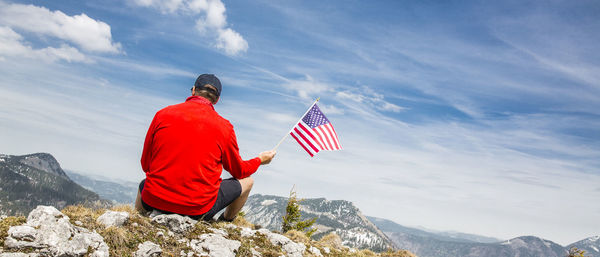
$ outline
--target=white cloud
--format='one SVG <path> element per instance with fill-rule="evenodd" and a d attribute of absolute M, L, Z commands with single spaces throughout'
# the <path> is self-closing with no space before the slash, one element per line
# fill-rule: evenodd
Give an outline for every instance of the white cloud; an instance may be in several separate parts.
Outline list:
<path fill-rule="evenodd" d="M 140 6 L 149 7 L 157 9 L 164 13 L 178 13 L 198 15 L 200 16 L 196 21 L 195 27 L 203 36 L 212 37 L 214 38 L 213 46 L 224 51 L 227 55 L 234 56 L 247 51 L 248 47 L 248 42 L 237 32 L 227 26 L 226 6 L 219 0 L 171 0 L 167 1 L 153 0 L 133 0 L 134 3 Z"/>
<path fill-rule="evenodd" d="M 67 45 L 61 45 L 60 48 L 48 47 L 41 49 L 34 49 L 25 42 L 22 36 L 8 27 L 4 27 L 0 26 L 0 56 L 13 57 L 23 57 L 33 59 L 39 59 L 47 62 L 51 62 L 59 60 L 64 60 L 68 62 L 91 62 L 85 56 L 75 48 Z"/>
<path fill-rule="evenodd" d="M 332 114 L 344 114 L 344 110 L 337 107 L 333 105 L 321 104 L 319 104 L 319 108 L 327 115 Z"/>
<path fill-rule="evenodd" d="M 341 101 L 353 101 L 357 103 L 365 104 L 370 107 L 374 108 L 381 111 L 398 112 L 405 110 L 406 108 L 397 105 L 389 102 L 385 100 L 383 95 L 376 92 L 368 87 L 364 86 L 359 89 L 348 90 L 337 92 L 336 97 Z"/>
<path fill-rule="evenodd" d="M 332 91 L 333 87 L 327 84 L 319 82 L 314 79 L 309 75 L 305 75 L 305 80 L 290 80 L 283 86 L 294 91 L 298 94 L 298 96 L 304 99 L 312 99 L 320 96 L 320 94 Z"/>
<path fill-rule="evenodd" d="M 246 40 L 238 33 L 229 28 L 218 31 L 218 36 L 217 40 L 216 47 L 225 51 L 226 54 L 231 55 L 235 55 L 241 52 L 245 52 L 248 48 L 248 44 Z"/>
<path fill-rule="evenodd" d="M 269 120 L 277 123 L 286 124 L 292 126 L 299 118 L 300 117 L 295 117 L 291 115 L 287 114 L 279 113 L 271 112 L 273 113 L 269 113 L 265 114 L 265 118 Z"/>
<path fill-rule="evenodd" d="M 111 29 L 109 25 L 101 21 L 94 20 L 83 13 L 79 15 L 69 16 L 60 11 L 50 11 L 49 9 L 32 5 L 14 4 L 4 4 L 0 3 L 0 23 L 15 29 L 32 32 L 41 36 L 50 36 L 73 43 L 85 50 L 94 52 L 115 53 L 120 52 L 121 44 L 112 42 Z"/>
<path fill-rule="evenodd" d="M 226 9 L 224 5 L 221 1 L 196 0 L 191 2 L 189 6 L 193 8 L 193 10 L 200 13 L 205 12 L 205 16 L 197 20 L 197 25 L 199 30 L 203 30 L 207 28 L 212 29 L 222 29 L 227 25 L 225 13 Z"/>

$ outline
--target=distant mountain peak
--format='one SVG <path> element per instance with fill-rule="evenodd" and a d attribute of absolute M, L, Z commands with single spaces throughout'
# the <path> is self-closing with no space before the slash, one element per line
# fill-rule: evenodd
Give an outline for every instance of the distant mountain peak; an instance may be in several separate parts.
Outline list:
<path fill-rule="evenodd" d="M 68 178 L 68 177 L 56 159 L 51 154 L 47 153 L 36 153 L 32 154 L 18 156 L 12 156 L 18 158 L 20 163 L 46 172 L 55 174 L 63 177 Z"/>
<path fill-rule="evenodd" d="M 47 153 L 36 153 L 21 156 L 5 155 L 0 155 L 0 214 L 9 214 L 11 215 L 27 213 L 38 205 L 50 205 L 60 209 L 69 204 L 97 204 L 102 206 L 109 205 L 107 201 L 101 200 L 97 194 L 82 187 L 70 179 L 62 169 L 56 159 L 51 155 Z"/>

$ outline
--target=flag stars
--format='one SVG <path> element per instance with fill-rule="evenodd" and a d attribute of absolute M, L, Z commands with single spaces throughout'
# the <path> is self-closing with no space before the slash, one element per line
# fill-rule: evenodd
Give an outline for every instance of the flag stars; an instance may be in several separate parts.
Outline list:
<path fill-rule="evenodd" d="M 303 119 L 302 119 L 304 123 L 308 125 L 312 128 L 314 128 L 321 125 L 329 123 L 329 121 L 320 110 L 318 106 L 314 105 L 309 112 L 305 115 Z"/>

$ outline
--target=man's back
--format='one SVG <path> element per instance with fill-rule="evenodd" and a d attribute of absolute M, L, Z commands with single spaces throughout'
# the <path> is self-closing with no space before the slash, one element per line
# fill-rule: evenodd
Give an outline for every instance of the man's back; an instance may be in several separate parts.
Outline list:
<path fill-rule="evenodd" d="M 269 164 L 276 154 L 274 150 L 261 152 L 255 159 L 243 160 L 240 156 L 236 137 L 232 125 L 214 110 L 213 105 L 219 102 L 222 86 L 220 80 L 213 74 L 201 74 L 196 80 L 191 90 L 192 96 L 188 97 L 184 103 L 169 106 L 157 112 L 149 128 L 145 138 L 141 161 L 142 168 L 147 177 L 139 183 L 135 206 L 140 213 L 148 213 L 155 210 L 186 215 L 196 219 L 210 220 L 220 211 L 225 209 L 219 220 L 232 221 L 246 202 L 254 183 L 252 175 L 262 164 Z M 233 177 L 222 181 L 221 174 L 223 169 L 227 170 Z"/>
<path fill-rule="evenodd" d="M 201 97 L 190 97 L 186 102 L 164 108 L 157 113 L 149 128 L 142 157 L 142 167 L 147 177 L 142 197 L 144 201 L 153 206 L 174 212 L 192 215 L 202 214 L 210 208 L 216 199 L 221 179 L 221 173 L 224 165 L 229 170 L 234 166 L 250 166 L 252 167 L 238 167 L 231 172 L 234 177 L 240 178 L 250 171 L 254 172 L 260 164 L 260 159 L 252 159 L 245 165 L 239 156 L 235 135 L 232 125 L 215 111 L 209 101 Z"/>

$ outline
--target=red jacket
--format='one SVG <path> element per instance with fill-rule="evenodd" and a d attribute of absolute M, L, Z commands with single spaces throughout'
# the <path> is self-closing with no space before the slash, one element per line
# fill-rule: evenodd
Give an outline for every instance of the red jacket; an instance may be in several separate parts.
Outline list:
<path fill-rule="evenodd" d="M 143 201 L 154 208 L 186 215 L 200 215 L 210 210 L 215 203 L 220 185 L 222 169 L 226 169 L 234 178 L 241 179 L 249 176 L 257 170 L 261 162 L 259 157 L 245 161 L 240 157 L 236 138 L 232 124 L 217 113 L 210 102 L 203 97 L 193 96 L 187 98 L 185 102 L 167 107 L 157 112 L 150 126 L 145 139 L 141 162 L 142 168 L 146 175 L 146 179 L 142 196 Z"/>

